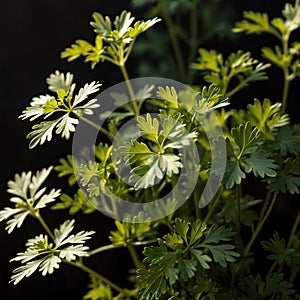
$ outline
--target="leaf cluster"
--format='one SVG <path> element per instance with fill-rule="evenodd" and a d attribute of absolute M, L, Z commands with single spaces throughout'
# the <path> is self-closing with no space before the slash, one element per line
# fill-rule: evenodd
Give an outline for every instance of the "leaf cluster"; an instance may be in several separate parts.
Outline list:
<path fill-rule="evenodd" d="M 229 97 L 241 89 L 249 85 L 250 82 L 265 80 L 269 77 L 266 76 L 265 70 L 271 65 L 262 63 L 251 57 L 251 53 L 240 50 L 235 53 L 230 54 L 227 59 L 224 59 L 222 54 L 218 53 L 214 50 L 207 50 L 203 48 L 199 48 L 199 56 L 196 63 L 191 63 L 191 68 L 204 72 L 204 80 L 221 88 L 221 92 L 225 97 Z"/>
<path fill-rule="evenodd" d="M 70 261 L 76 260 L 77 257 L 87 256 L 89 248 L 83 244 L 90 238 L 94 231 L 82 231 L 76 234 L 70 234 L 74 227 L 74 220 L 66 220 L 59 228 L 54 230 L 53 243 L 49 242 L 50 238 L 46 235 L 42 234 L 32 239 L 29 239 L 26 244 L 27 248 L 25 252 L 18 253 L 16 257 L 11 260 L 14 261 L 20 261 L 22 265 L 14 270 L 14 274 L 11 279 L 11 280 L 15 285 L 24 278 L 29 276 L 37 270 L 41 272 L 44 277 L 47 274 L 52 274 L 54 270 L 59 268 L 60 264 L 63 260 Z"/>
<path fill-rule="evenodd" d="M 73 75 L 69 72 L 66 74 L 56 71 L 52 74 L 46 80 L 50 91 L 55 93 L 55 96 L 49 95 L 48 94 L 39 96 L 33 98 L 29 105 L 22 113 L 19 117 L 23 120 L 28 118 L 31 122 L 41 117 L 44 119 L 39 123 L 32 126 L 33 131 L 28 134 L 26 138 L 31 139 L 29 147 L 33 148 L 39 144 L 43 144 L 46 140 L 51 141 L 53 134 L 53 130 L 57 134 L 61 135 L 62 138 L 69 139 L 70 137 L 70 133 L 75 131 L 75 126 L 79 123 L 78 119 L 84 114 L 91 115 L 94 109 L 100 106 L 96 103 L 97 99 L 93 99 L 86 102 L 85 100 L 92 94 L 98 92 L 101 85 L 98 82 L 94 81 L 89 84 L 87 83 L 80 89 L 76 95 L 73 95 L 76 86 L 73 82 Z M 49 117 L 53 117 L 53 115 L 58 116 L 52 120 L 48 120 Z"/>
<path fill-rule="evenodd" d="M 74 60 L 81 56 L 85 57 L 84 61 L 91 64 L 91 68 L 94 68 L 99 62 L 108 61 L 119 66 L 123 66 L 127 60 L 137 36 L 147 30 L 161 20 L 156 17 L 146 21 L 138 21 L 133 24 L 135 18 L 131 16 L 131 12 L 123 10 L 120 15 L 115 17 L 113 22 L 108 16 L 104 16 L 100 13 L 96 12 L 92 15 L 93 19 L 90 23 L 94 29 L 94 31 L 97 35 L 93 44 L 81 39 L 77 40 L 70 47 L 65 49 L 61 54 L 61 58 L 66 58 L 69 62 Z"/>
<path fill-rule="evenodd" d="M 214 225 L 209 228 L 199 220 L 190 222 L 177 218 L 175 218 L 172 232 L 158 239 L 158 246 L 146 247 L 144 250 L 146 267 L 138 270 L 138 279 L 142 287 L 140 291 L 141 299 L 160 299 L 165 294 L 181 296 L 181 294 L 179 282 L 188 282 L 197 275 L 200 268 L 205 275 L 206 270 L 210 269 L 213 262 L 218 264 L 225 269 L 228 262 L 234 262 L 239 255 L 234 249 L 233 245 L 227 243 L 233 237 L 234 233 L 227 227 Z"/>

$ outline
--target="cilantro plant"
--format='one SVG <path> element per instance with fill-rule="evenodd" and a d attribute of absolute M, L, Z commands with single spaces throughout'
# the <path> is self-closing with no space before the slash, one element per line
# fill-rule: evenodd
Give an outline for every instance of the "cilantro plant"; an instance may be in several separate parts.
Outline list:
<path fill-rule="evenodd" d="M 300 259 L 300 211 L 296 213 L 290 231 L 283 235 L 276 221 L 272 230 L 265 230 L 266 223 L 273 219 L 275 205 L 299 194 L 300 182 L 300 125 L 291 123 L 288 108 L 290 84 L 300 76 L 299 57 L 300 41 L 294 40 L 292 33 L 300 28 L 300 3 L 286 3 L 279 17 L 269 20 L 268 13 L 244 12 L 244 19 L 233 26 L 233 32 L 237 33 L 273 35 L 280 43 L 274 47 L 262 46 L 262 58 L 254 58 L 249 50 L 239 49 L 226 56 L 215 49 L 197 48 L 197 29 L 192 29 L 191 39 L 183 41 L 190 44 L 189 58 L 195 57 L 194 61 L 183 61 L 179 45 L 180 28 L 178 24 L 172 29 L 171 17 L 184 2 L 184 10 L 190 12 L 193 19 L 192 25 L 198 24 L 196 11 L 199 6 L 198 1 L 172 1 L 172 10 L 168 11 L 165 0 L 152 3 L 154 10 L 162 16 L 136 22 L 131 12 L 123 11 L 115 18 L 94 12 L 91 23 L 95 36 L 93 41 L 78 39 L 61 53 L 61 58 L 70 62 L 80 58 L 93 69 L 106 62 L 118 67 L 124 77 L 127 92 L 110 94 L 119 108 L 113 112 L 106 112 L 96 99 L 103 83 L 93 81 L 77 88 L 74 75 L 56 70 L 45 79 L 50 93 L 34 97 L 20 115 L 21 120 L 28 120 L 33 123 L 32 130 L 27 136 L 30 148 L 43 147 L 56 135 L 70 141 L 82 122 L 99 133 L 99 139 L 87 152 L 92 153 L 96 160 L 81 160 L 72 153 L 40 170 L 24 171 L 9 181 L 7 190 L 11 204 L 0 210 L 0 221 L 6 222 L 6 232 L 11 234 L 33 218 L 40 222 L 41 234 L 29 238 L 24 249 L 10 260 L 15 267 L 10 283 L 17 284 L 34 273 L 51 274 L 66 263 L 80 269 L 91 278 L 83 299 L 148 299 L 300 299 L 299 281 Z M 147 31 L 155 31 L 155 25 L 166 22 L 173 45 L 180 79 L 191 80 L 191 71 L 197 74 L 190 90 L 180 90 L 175 86 L 146 84 L 136 92 L 126 65 L 140 36 Z M 132 203 L 149 203 L 170 193 L 156 220 L 150 219 L 147 210 L 135 214 L 132 218 L 116 219 L 105 244 L 91 246 L 94 234 L 99 230 L 99 224 L 91 224 L 86 230 L 76 231 L 76 217 L 80 214 L 99 214 L 104 207 L 118 216 L 118 207 L 113 204 L 120 198 Z M 127 273 L 127 286 L 104 275 L 100 266 L 92 265 L 89 259 L 93 256 L 126 247 L 132 261 Z M 238 99 L 240 90 L 256 89 L 256 81 L 272 81 L 271 65 L 282 70 L 282 94 L 279 99 L 261 98 L 260 93 L 243 108 L 236 109 L 231 98 Z M 196 175 L 196 182 L 185 202 L 179 206 L 173 194 L 180 176 L 190 176 L 184 172 L 186 164 L 193 165 L 193 154 L 186 154 L 181 150 L 194 144 L 200 162 L 192 167 Z M 199 206 L 199 201 L 211 174 L 221 179 L 211 201 Z M 53 228 L 43 216 L 43 210 L 66 211 L 66 220 L 57 228 Z M 224 162 L 225 171 L 214 168 L 212 147 L 218 150 L 223 141 L 226 149 L 225 155 L 216 158 Z M 55 174 L 70 186 L 65 190 L 46 187 L 49 174 Z M 215 113 L 223 133 L 210 140 L 204 129 L 212 127 L 215 121 L 208 112 Z M 135 119 L 134 134 L 129 126 L 123 141 L 114 142 L 119 131 L 129 119 Z M 122 176 L 119 162 L 130 169 L 127 182 Z M 104 118 L 105 122 L 100 125 L 95 121 Z M 137 6 L 145 1 L 134 1 Z M 189 190 L 189 179 L 184 184 Z M 153 49 L 158 45 L 149 43 Z"/>

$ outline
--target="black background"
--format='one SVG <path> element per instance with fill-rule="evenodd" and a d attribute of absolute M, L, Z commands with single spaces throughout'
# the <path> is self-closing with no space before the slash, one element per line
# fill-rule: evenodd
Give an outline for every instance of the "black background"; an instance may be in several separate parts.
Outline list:
<path fill-rule="evenodd" d="M 113 66 L 103 63 L 91 71 L 90 66 L 79 61 L 68 63 L 60 58 L 60 52 L 73 43 L 75 39 L 81 38 L 91 40 L 94 36 L 90 24 L 91 14 L 96 11 L 112 16 L 124 9 L 131 9 L 128 1 L 112 0 L 108 1 L 98 0 L 77 1 L 79 0 L 43 1 L 30 0 L 24 1 L 10 0 L 1 4 L 0 33 L 0 127 L 1 149 L 0 186 L 0 208 L 7 206 L 9 198 L 6 192 L 7 182 L 15 174 L 23 171 L 36 170 L 57 163 L 59 158 L 70 153 L 70 142 L 55 138 L 51 143 L 29 150 L 26 135 L 30 130 L 29 122 L 19 120 L 18 116 L 27 105 L 33 96 L 47 93 L 45 78 L 55 70 L 73 72 L 79 87 L 82 83 L 98 80 L 103 84 L 102 89 L 122 80 L 118 70 Z M 0 296 L 2 300 L 25 299 L 81 299 L 85 292 L 88 281 L 86 274 L 72 267 L 64 266 L 51 276 L 43 277 L 37 274 L 23 280 L 16 286 L 7 283 L 15 266 L 7 262 L 18 252 L 24 250 L 24 244 L 27 239 L 34 236 L 40 232 L 39 223 L 26 220 L 21 229 L 16 229 L 10 236 L 4 231 L 5 223 L 0 224 Z M 119 250 L 91 260 L 88 263 L 107 276 L 121 282 L 125 282 L 127 274 L 120 271 L 119 266 L 129 264 L 127 251 Z M 106 242 L 112 220 L 98 213 L 80 217 L 75 229 L 98 229 L 95 238 L 99 245 Z M 230 1 L 234 8 L 234 19 L 241 20 L 242 10 L 267 11 L 273 16 L 278 15 L 285 1 Z M 266 37 L 241 37 L 230 42 L 211 41 L 207 44 L 221 51 L 240 48 L 252 50 L 255 55 L 259 55 L 259 47 L 266 41 Z M 280 73 L 274 70 L 276 84 L 258 83 L 255 92 L 263 97 L 278 100 L 281 90 Z M 293 82 L 288 109 L 293 122 L 298 122 L 297 102 L 299 95 L 297 84 Z M 53 227 L 59 224 L 65 219 L 65 212 L 46 212 L 45 217 Z M 253 98 L 246 89 L 241 95 L 245 102 Z M 288 223 L 290 213 L 289 202 L 279 207 L 285 209 Z M 129 68 L 133 76 L 137 75 L 133 64 L 138 62 L 133 59 Z M 64 180 L 58 182 L 58 189 L 65 184 Z M 54 176 L 49 179 L 50 183 L 56 184 Z M 133 11 L 137 18 L 142 11 Z"/>

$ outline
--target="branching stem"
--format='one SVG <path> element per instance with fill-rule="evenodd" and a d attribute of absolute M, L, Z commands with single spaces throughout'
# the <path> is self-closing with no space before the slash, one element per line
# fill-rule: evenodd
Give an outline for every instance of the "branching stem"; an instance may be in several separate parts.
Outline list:
<path fill-rule="evenodd" d="M 246 247 L 244 253 L 245 258 L 249 253 L 253 244 L 261 230 L 266 221 L 269 216 L 276 201 L 277 193 L 274 193 L 270 204 L 264 216 L 259 221 L 256 228 L 251 237 Z"/>
<path fill-rule="evenodd" d="M 48 226 L 40 214 L 39 211 L 36 211 L 34 215 L 34 217 L 36 217 L 46 232 L 52 239 L 53 241 L 54 239 L 54 235 L 53 233 Z"/>
<path fill-rule="evenodd" d="M 125 66 L 125 64 L 120 64 L 122 65 L 119 65 L 121 71 L 124 79 L 126 83 L 129 94 L 132 102 L 133 108 L 133 110 L 136 116 L 140 115 L 139 114 L 139 108 L 136 102 L 135 95 L 133 88 L 130 82 L 130 78 L 129 78 L 127 70 Z"/>
<path fill-rule="evenodd" d="M 220 198 L 222 194 L 223 190 L 223 186 L 222 185 L 217 193 L 216 197 L 212 200 L 212 206 L 210 206 L 208 212 L 203 221 L 203 222 L 207 224 L 210 220 L 213 214 L 214 213 L 219 201 L 218 201 Z"/>
<path fill-rule="evenodd" d="M 81 115 L 80 120 L 81 120 L 85 122 L 86 123 L 99 131 L 107 136 L 107 137 L 111 142 L 113 139 L 113 135 L 109 131 L 102 127 L 90 120 L 82 116 Z"/>
<path fill-rule="evenodd" d="M 108 251 L 114 249 L 125 247 L 126 246 L 122 244 L 118 245 L 111 244 L 107 245 L 102 246 L 90 251 L 88 254 L 88 256 L 90 256 L 103 252 Z M 140 241 L 136 242 L 132 242 L 132 245 L 135 246 L 144 246 L 150 244 L 156 243 L 157 241 L 157 239 L 151 239 L 153 240 Z"/>
<path fill-rule="evenodd" d="M 127 292 L 116 284 L 114 283 L 104 276 L 86 266 L 81 262 L 80 261 L 72 262 L 74 261 L 69 261 L 65 259 L 62 259 L 63 262 L 76 267 L 99 279 L 99 280 L 108 285 L 115 290 L 121 294 L 128 297 L 129 295 Z"/>
<path fill-rule="evenodd" d="M 165 19 L 165 23 L 171 40 L 172 46 L 174 51 L 179 74 L 180 74 L 180 78 L 184 78 L 185 76 L 185 70 L 184 66 L 185 64 L 179 42 L 177 34 L 175 28 L 175 26 L 169 14 L 167 6 L 165 2 L 165 0 L 159 0 L 158 3 L 159 6 L 163 17 Z"/>
<path fill-rule="evenodd" d="M 140 260 L 136 250 L 132 243 L 127 243 L 127 245 L 126 245 L 131 257 L 136 269 L 140 268 L 144 265 L 143 264 Z"/>
<path fill-rule="evenodd" d="M 284 80 L 283 85 L 282 98 L 282 102 L 281 113 L 284 114 L 286 110 L 287 101 L 288 97 L 290 81 L 289 69 L 289 65 L 284 65 L 283 68 L 283 78 Z M 289 51 L 288 49 L 289 37 L 290 33 L 289 31 L 282 37 L 282 41 L 283 55 L 286 56 L 287 56 Z"/>
<path fill-rule="evenodd" d="M 291 247 L 292 244 L 296 234 L 296 231 L 300 222 L 300 211 L 299 211 L 297 216 L 295 220 L 290 233 L 289 238 L 287 245 L 287 248 Z"/>

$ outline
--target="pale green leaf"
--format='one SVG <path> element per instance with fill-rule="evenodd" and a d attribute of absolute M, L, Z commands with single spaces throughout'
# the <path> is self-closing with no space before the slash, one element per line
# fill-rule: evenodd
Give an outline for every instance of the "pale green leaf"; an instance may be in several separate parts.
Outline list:
<path fill-rule="evenodd" d="M 274 177 L 277 175 L 276 170 L 279 167 L 275 164 L 273 159 L 269 158 L 266 152 L 262 150 L 260 150 L 256 152 L 250 157 L 245 159 L 244 162 L 246 163 L 245 168 L 246 173 L 248 173 L 252 171 L 256 177 L 260 176 L 258 177 L 264 178 L 265 176 Z"/>

